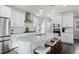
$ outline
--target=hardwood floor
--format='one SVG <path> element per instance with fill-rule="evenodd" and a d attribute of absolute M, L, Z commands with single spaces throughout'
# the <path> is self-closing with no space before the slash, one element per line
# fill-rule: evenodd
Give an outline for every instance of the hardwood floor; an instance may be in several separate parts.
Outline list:
<path fill-rule="evenodd" d="M 71 44 L 63 44 L 63 49 L 62 54 L 79 54 L 79 40 L 74 39 L 74 44 L 73 45 Z"/>

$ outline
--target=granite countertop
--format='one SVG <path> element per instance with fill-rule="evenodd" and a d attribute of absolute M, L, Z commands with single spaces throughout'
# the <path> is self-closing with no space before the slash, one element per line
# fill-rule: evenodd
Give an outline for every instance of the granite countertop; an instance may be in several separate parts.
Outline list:
<path fill-rule="evenodd" d="M 32 34 L 30 35 L 29 35 L 25 37 L 19 37 L 20 39 L 18 40 L 29 42 L 33 43 L 42 41 L 46 40 L 50 40 L 49 39 L 54 37 L 51 35 L 42 35 L 40 36 Z M 22 38 L 22 39 L 21 40 L 21 38 Z"/>
<path fill-rule="evenodd" d="M 12 36 L 19 37 L 22 36 L 20 37 L 24 36 L 29 36 L 30 35 L 41 34 L 37 32 L 31 32 L 29 33 L 18 33 L 10 35 Z"/>
<path fill-rule="evenodd" d="M 26 33 L 16 34 L 10 35 L 14 38 L 17 38 L 19 40 L 29 42 L 33 43 L 36 42 L 43 41 L 48 39 L 53 38 L 53 34 L 48 33 L 46 34 L 35 32 L 33 33 Z"/>

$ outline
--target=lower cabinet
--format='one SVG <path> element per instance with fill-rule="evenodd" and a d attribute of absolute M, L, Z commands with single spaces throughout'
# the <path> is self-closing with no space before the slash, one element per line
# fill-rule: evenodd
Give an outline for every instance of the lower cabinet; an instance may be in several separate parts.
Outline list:
<path fill-rule="evenodd" d="M 3 53 L 4 53 L 10 50 L 11 48 L 10 49 L 11 41 L 11 40 L 7 41 L 2 42 L 4 43 L 3 46 L 4 44 L 3 49 Z"/>
<path fill-rule="evenodd" d="M 73 44 L 74 43 L 73 34 L 74 33 L 62 33 L 62 37 L 61 41 L 65 43 Z"/>
<path fill-rule="evenodd" d="M 0 54 L 10 51 L 11 47 L 11 40 L 7 41 L 0 42 Z"/>
<path fill-rule="evenodd" d="M 4 42 L 0 42 L 0 54 L 4 53 L 3 52 L 3 45 L 2 47 L 3 43 Z"/>
<path fill-rule="evenodd" d="M 11 47 L 11 38 L 9 37 L 3 37 L 1 38 L 0 39 L 0 54 L 5 53 L 9 51 L 10 51 Z"/>
<path fill-rule="evenodd" d="M 12 48 L 16 48 L 18 43 L 17 44 L 17 39 L 13 37 L 11 38 L 12 40 L 12 44 L 11 48 L 14 49 Z"/>

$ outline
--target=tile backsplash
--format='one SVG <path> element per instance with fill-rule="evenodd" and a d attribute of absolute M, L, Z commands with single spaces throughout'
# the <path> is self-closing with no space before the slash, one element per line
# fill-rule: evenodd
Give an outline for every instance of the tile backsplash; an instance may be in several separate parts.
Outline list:
<path fill-rule="evenodd" d="M 24 33 L 25 28 L 23 27 L 11 27 L 11 29 L 13 29 L 12 33 L 15 34 Z"/>

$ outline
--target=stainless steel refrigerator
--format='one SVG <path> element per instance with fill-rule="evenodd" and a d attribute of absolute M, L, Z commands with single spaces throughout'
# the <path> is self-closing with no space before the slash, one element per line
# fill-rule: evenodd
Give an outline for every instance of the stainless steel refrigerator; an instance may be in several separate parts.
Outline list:
<path fill-rule="evenodd" d="M 11 39 L 10 34 L 11 36 L 10 32 L 11 32 L 10 28 L 10 24 L 11 24 L 10 18 L 2 17 L 0 17 L 0 54 L 3 53 L 8 52 L 10 50 L 11 46 Z"/>

